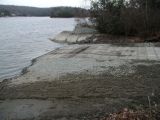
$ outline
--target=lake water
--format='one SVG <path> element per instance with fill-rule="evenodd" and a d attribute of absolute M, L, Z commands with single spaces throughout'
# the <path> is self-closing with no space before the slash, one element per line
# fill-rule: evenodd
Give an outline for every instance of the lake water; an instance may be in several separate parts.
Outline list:
<path fill-rule="evenodd" d="M 54 37 L 55 35 L 64 30 L 73 30 L 74 26 L 75 26 L 75 22 L 73 18 L 69 19 L 62 19 L 56 18 L 52 19 L 47 17 L 14 17 L 12 18 L 0 18 L 0 80 L 14 76 L 20 73 L 23 68 L 28 66 L 30 63 L 32 59 L 44 54 L 57 48 L 63 46 L 60 44 L 58 44 L 50 41 L 48 38 Z"/>

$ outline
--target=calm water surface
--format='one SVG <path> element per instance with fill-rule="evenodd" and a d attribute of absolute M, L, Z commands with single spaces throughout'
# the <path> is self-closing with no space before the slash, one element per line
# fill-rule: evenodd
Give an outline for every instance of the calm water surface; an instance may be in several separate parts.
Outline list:
<path fill-rule="evenodd" d="M 45 17 L 16 17 L 14 18 L 0 18 L 0 80 L 14 76 L 20 73 L 23 68 L 29 65 L 32 59 L 55 49 L 62 46 L 62 45 L 52 42 L 47 38 L 49 38 L 53 37 L 60 32 L 64 30 L 73 30 L 75 23 L 74 19 L 57 19 L 59 18 L 53 19 Z"/>

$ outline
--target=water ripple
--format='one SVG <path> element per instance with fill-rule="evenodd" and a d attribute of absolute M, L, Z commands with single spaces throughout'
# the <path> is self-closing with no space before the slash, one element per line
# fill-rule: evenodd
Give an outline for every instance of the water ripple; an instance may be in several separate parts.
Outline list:
<path fill-rule="evenodd" d="M 58 44 L 52 42 L 48 40 L 49 37 L 53 37 L 60 32 L 64 30 L 71 30 L 74 28 L 75 24 L 74 19 L 59 19 L 57 18 L 53 19 L 45 17 L 16 17 L 14 18 L 1 18 L 0 21 L 0 78 L 1 80 L 5 78 L 11 77 L 15 75 L 20 73 L 21 70 L 25 67 L 29 65 L 31 60 L 56 48 L 61 46 L 62 45 Z"/>

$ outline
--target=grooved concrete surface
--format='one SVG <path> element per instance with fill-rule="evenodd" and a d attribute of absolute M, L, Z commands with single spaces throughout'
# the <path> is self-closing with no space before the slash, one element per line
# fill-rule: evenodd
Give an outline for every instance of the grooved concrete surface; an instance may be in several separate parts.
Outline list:
<path fill-rule="evenodd" d="M 60 55 L 67 54 L 65 55 L 74 54 L 79 57 L 84 56 L 89 57 L 91 55 L 98 56 L 106 58 L 114 59 L 118 58 L 116 59 L 134 60 L 154 60 L 159 61 L 160 59 L 160 47 L 157 47 L 150 43 L 145 43 L 141 44 L 133 44 L 128 47 L 127 45 L 123 45 L 125 46 L 119 44 L 115 45 L 106 44 L 92 45 L 73 45 L 66 47 L 60 49 L 56 51 L 54 51 L 52 52 Z M 76 53 L 77 48 L 80 52 L 78 53 Z M 82 52 L 81 50 L 82 48 Z M 72 52 L 73 50 L 73 54 Z M 75 50 L 75 54 L 74 52 Z M 84 49 L 86 50 L 83 50 Z"/>
<path fill-rule="evenodd" d="M 156 47 L 156 46 L 150 43 L 145 43 L 143 44 L 131 44 L 127 45 L 117 44 L 112 45 L 110 44 L 96 44 L 70 45 L 53 51 L 36 59 L 36 62 L 31 66 L 27 69 L 27 73 L 15 79 L 13 79 L 11 84 L 19 84 L 38 81 L 42 81 L 46 80 L 48 81 L 52 81 L 56 78 L 58 78 L 61 76 L 72 73 L 81 73 L 87 71 L 92 72 L 90 73 L 98 74 L 102 72 L 108 68 L 113 66 L 116 67 L 126 64 L 134 60 L 137 61 L 141 60 L 146 61 L 159 61 L 160 59 L 160 47 Z"/>

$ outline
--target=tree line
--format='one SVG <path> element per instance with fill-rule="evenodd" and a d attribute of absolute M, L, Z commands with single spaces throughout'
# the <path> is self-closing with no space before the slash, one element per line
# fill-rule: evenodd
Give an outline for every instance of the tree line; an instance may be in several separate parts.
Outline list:
<path fill-rule="evenodd" d="M 115 35 L 138 36 L 136 35 L 143 36 L 151 36 L 156 34 L 160 32 L 160 0 L 95 0 L 91 0 L 91 16 L 92 20 L 96 27 L 101 33 L 105 33 Z"/>
<path fill-rule="evenodd" d="M 42 16 L 59 17 L 63 17 L 63 18 L 82 16 L 88 16 L 89 13 L 88 10 L 82 9 L 83 8 L 69 7 L 59 7 L 45 8 L 29 7 L 25 6 L 21 6 L 7 5 L 0 5 L 0 17 L 5 16 Z"/>
<path fill-rule="evenodd" d="M 7 16 L 11 16 L 11 13 L 9 11 L 5 10 L 1 10 L 0 13 L 0 17 Z"/>
<path fill-rule="evenodd" d="M 4 11 L 7 11 L 8 14 L 6 15 L 5 13 L 5 16 L 50 16 L 50 8 L 40 8 L 32 7 L 22 6 L 8 5 L 0 5 L 0 13 L 2 13 L 3 15 Z"/>
<path fill-rule="evenodd" d="M 75 17 L 85 17 L 89 16 L 89 11 L 85 9 L 74 7 L 55 7 L 51 9 L 51 17 L 62 17 L 66 18 Z"/>

